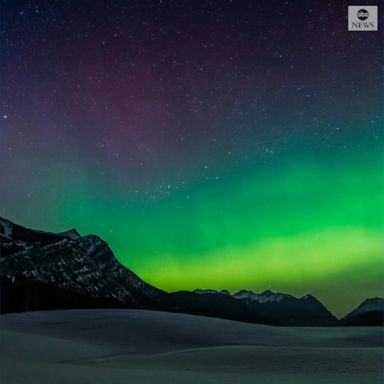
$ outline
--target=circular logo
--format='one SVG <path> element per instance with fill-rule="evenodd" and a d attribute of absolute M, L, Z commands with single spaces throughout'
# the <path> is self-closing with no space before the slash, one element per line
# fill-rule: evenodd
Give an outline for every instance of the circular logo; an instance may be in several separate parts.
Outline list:
<path fill-rule="evenodd" d="M 362 21 L 363 21 L 367 19 L 368 19 L 369 15 L 368 11 L 364 9 L 360 9 L 357 13 L 357 18 Z"/>

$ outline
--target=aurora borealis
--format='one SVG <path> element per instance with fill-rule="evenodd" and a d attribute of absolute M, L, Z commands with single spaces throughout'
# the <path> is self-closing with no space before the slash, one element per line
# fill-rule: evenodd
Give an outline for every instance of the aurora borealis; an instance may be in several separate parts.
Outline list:
<path fill-rule="evenodd" d="M 312 292 L 337 315 L 342 315 L 367 297 L 382 296 L 384 287 L 383 69 L 383 40 L 381 32 L 347 32 L 347 4 L 342 2 L 301 1 L 98 1 L 1 1 L 1 75 L 0 146 L 1 171 L 0 214 L 22 225 L 58 232 L 75 226 L 82 234 L 95 233 L 107 241 L 121 262 L 151 284 L 167 290 L 202 288 L 272 290 L 302 295 Z"/>

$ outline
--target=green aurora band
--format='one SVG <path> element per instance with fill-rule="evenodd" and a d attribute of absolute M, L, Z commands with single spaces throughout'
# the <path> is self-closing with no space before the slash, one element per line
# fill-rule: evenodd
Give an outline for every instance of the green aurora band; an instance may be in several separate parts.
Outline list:
<path fill-rule="evenodd" d="M 317 296 L 337 315 L 342 315 L 368 296 L 376 295 L 383 290 L 384 188 L 382 170 L 383 161 L 380 148 L 372 144 L 363 150 L 357 145 L 353 155 L 335 152 L 330 155 L 327 151 L 316 156 L 292 150 L 275 154 L 262 167 L 259 153 L 257 165 L 242 165 L 235 172 L 223 169 L 220 177 L 212 175 L 199 185 L 186 182 L 175 188 L 171 186 L 165 193 L 155 194 L 155 186 L 150 194 L 135 193 L 129 188 L 116 188 L 116 198 L 111 198 L 111 184 L 107 188 L 79 178 L 59 199 L 68 200 L 59 214 L 60 222 L 77 225 L 81 232 L 98 234 L 108 241 L 119 260 L 150 283 L 167 290 L 208 288 L 237 290 L 243 288 L 258 291 L 269 289 L 303 295 L 309 292 Z M 72 204 L 73 199 L 79 203 L 75 208 Z"/>
<path fill-rule="evenodd" d="M 382 32 L 360 33 L 347 31 L 346 19 L 348 3 L 336 1 L 225 1 L 213 2 L 173 1 L 2 1 L 2 101 L 0 115 L 0 214 L 19 224 L 48 231 L 62 231 L 74 227 L 83 235 L 94 233 L 107 241 L 119 261 L 146 281 L 166 291 L 202 288 L 263 291 L 267 289 L 299 295 L 314 294 L 336 315 L 342 316 L 368 297 L 384 296 L 384 77 Z"/>

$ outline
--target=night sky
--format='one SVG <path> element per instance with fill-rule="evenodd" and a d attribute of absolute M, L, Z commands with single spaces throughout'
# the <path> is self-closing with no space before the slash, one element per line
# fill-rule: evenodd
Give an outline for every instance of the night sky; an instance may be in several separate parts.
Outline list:
<path fill-rule="evenodd" d="M 57 231 L 75 227 L 83 234 L 96 233 L 108 242 L 120 261 L 147 281 L 166 290 L 201 288 L 271 290 L 301 295 L 312 293 L 339 316 L 367 297 L 383 295 L 384 220 L 383 93 L 383 32 L 347 32 L 347 5 L 365 3 L 360 1 L 142 1 L 1 1 L 0 214 L 28 227 Z M 384 30 L 383 18 L 379 19 L 379 30 Z"/>

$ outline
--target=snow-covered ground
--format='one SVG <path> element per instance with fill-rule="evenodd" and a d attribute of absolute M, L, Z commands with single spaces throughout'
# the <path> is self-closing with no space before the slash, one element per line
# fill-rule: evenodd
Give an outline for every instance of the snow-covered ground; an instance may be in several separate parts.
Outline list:
<path fill-rule="evenodd" d="M 384 378 L 383 364 L 384 350 L 384 339 L 383 328 L 377 327 L 300 327 L 277 327 L 249 324 L 196 316 L 138 310 L 70 310 L 64 311 L 34 312 L 0 316 L 0 383 L 14 384 L 69 383 L 115 384 L 119 383 L 156 384 L 166 383 L 199 384 L 212 383 L 251 384 L 255 383 L 276 384 L 310 384 L 315 383 L 330 384 L 357 383 L 362 384 L 381 383 Z"/>

